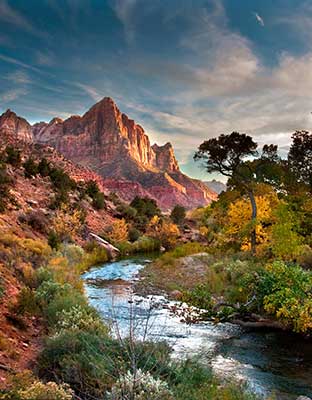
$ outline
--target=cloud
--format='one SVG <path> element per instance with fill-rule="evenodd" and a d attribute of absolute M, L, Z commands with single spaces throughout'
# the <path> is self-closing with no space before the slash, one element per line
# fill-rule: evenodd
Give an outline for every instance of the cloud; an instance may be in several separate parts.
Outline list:
<path fill-rule="evenodd" d="M 7 0 L 0 0 L 0 21 L 11 25 L 24 31 L 32 34 L 41 38 L 43 37 L 47 37 L 46 33 L 39 30 L 30 23 L 29 20 L 8 4 Z"/>
<path fill-rule="evenodd" d="M 103 98 L 104 96 L 98 93 L 98 91 L 93 87 L 89 85 L 78 82 L 71 82 L 72 84 L 81 89 L 90 96 L 93 100 L 97 102 Z"/>
<path fill-rule="evenodd" d="M 20 70 L 13 72 L 8 74 L 6 77 L 8 80 L 15 84 L 27 84 L 31 83 L 31 79 L 30 78 L 24 71 L 18 71 Z"/>
<path fill-rule="evenodd" d="M 0 99 L 1 103 L 5 103 L 3 104 L 9 103 L 19 98 L 19 97 L 27 94 L 27 90 L 23 88 L 18 88 L 14 89 L 11 89 L 4 92 L 0 93 Z"/>
<path fill-rule="evenodd" d="M 123 25 L 125 34 L 125 37 L 128 44 L 133 44 L 135 37 L 135 18 L 134 11 L 137 4 L 139 0 L 115 0 L 111 2 L 116 15 Z"/>
<path fill-rule="evenodd" d="M 264 25 L 264 21 L 262 17 L 256 12 L 254 12 L 254 15 L 258 23 L 263 27 L 264 27 L 265 23 Z"/>
<path fill-rule="evenodd" d="M 27 64 L 15 58 L 3 55 L 4 54 L 0 54 L 0 60 L 4 61 L 11 64 L 17 65 L 24 68 L 29 69 L 35 72 L 39 73 L 43 73 L 40 69 L 33 66 L 29 64 Z"/>

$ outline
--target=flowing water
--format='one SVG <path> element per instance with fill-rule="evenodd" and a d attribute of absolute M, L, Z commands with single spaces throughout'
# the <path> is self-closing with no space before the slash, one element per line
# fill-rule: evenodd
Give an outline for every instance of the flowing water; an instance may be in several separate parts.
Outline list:
<path fill-rule="evenodd" d="M 132 325 L 138 338 L 146 337 L 152 340 L 166 340 L 172 347 L 174 357 L 184 357 L 189 355 L 198 357 L 204 362 L 209 363 L 217 374 L 243 382 L 252 390 L 265 397 L 275 392 L 277 399 L 285 400 L 296 399 L 298 395 L 304 395 L 312 397 L 312 343 L 297 337 L 276 332 L 258 332 L 244 330 L 237 326 L 224 323 L 216 325 L 210 323 L 188 324 L 181 322 L 179 318 L 170 312 L 169 307 L 174 304 L 161 296 L 140 297 L 134 294 L 132 290 L 133 283 L 139 272 L 150 260 L 138 257 L 107 263 L 102 266 L 93 268 L 83 276 L 87 295 L 91 304 L 98 309 L 104 320 L 109 321 L 115 327 L 114 331 L 123 336 L 127 336 Z"/>

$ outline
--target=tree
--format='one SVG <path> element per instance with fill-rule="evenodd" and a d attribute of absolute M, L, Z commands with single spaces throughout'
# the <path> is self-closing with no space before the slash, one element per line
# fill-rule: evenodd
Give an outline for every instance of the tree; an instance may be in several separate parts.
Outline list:
<path fill-rule="evenodd" d="M 301 182 L 309 186 L 312 191 L 312 133 L 305 131 L 296 131 L 292 136 L 293 141 L 290 148 L 288 156 L 288 161 L 290 169 L 294 174 L 299 182 Z"/>
<path fill-rule="evenodd" d="M 176 205 L 171 212 L 170 218 L 174 223 L 179 225 L 180 224 L 184 221 L 186 214 L 185 208 L 183 206 L 177 205 Z"/>
<path fill-rule="evenodd" d="M 23 165 L 24 169 L 24 173 L 26 178 L 32 178 L 32 177 L 37 175 L 38 171 L 38 167 L 34 160 L 30 157 Z"/>
<path fill-rule="evenodd" d="M 128 240 L 128 225 L 125 220 L 126 219 L 119 219 L 121 220 L 116 220 L 112 225 L 112 226 L 111 230 L 108 235 L 110 240 L 114 243 L 117 244 L 125 241 Z"/>
<path fill-rule="evenodd" d="M 38 173 L 43 177 L 45 177 L 49 175 L 51 169 L 50 164 L 47 160 L 46 158 L 42 158 L 39 163 L 38 166 Z"/>
<path fill-rule="evenodd" d="M 252 210 L 251 215 L 251 219 L 254 224 L 257 216 L 257 207 L 252 186 L 250 181 L 252 177 L 252 173 L 244 168 L 244 161 L 246 157 L 255 156 L 257 155 L 257 143 L 254 142 L 250 136 L 236 132 L 233 132 L 228 135 L 221 134 L 218 138 L 213 138 L 202 143 L 194 156 L 195 161 L 199 160 L 203 161 L 206 169 L 208 173 L 218 172 L 227 177 L 230 178 L 234 185 L 243 186 L 246 190 L 250 200 Z M 251 248 L 253 253 L 255 252 L 256 244 L 256 232 L 253 228 L 251 235 Z"/>
<path fill-rule="evenodd" d="M 254 157 L 258 156 L 257 145 L 250 136 L 236 132 L 226 135 L 221 135 L 217 138 L 210 139 L 202 143 L 194 156 L 195 161 L 202 160 L 208 173 L 217 172 L 229 178 L 228 187 L 237 189 L 242 192 L 248 195 L 251 206 L 251 250 L 254 255 L 256 248 L 256 232 L 257 206 L 255 198 L 255 184 L 261 182 L 278 184 L 279 174 L 279 169 L 274 167 L 279 166 L 279 158 L 277 154 L 277 146 L 273 145 L 265 145 L 259 158 Z M 251 162 L 248 158 L 255 158 Z"/>
<path fill-rule="evenodd" d="M 14 167 L 19 167 L 21 163 L 21 154 L 19 150 L 14 148 L 14 147 L 10 145 L 8 146 L 7 146 L 5 150 L 6 154 L 6 162 L 10 164 Z"/>
<path fill-rule="evenodd" d="M 151 218 L 151 219 L 148 225 L 147 230 L 147 235 L 151 237 L 160 241 L 163 246 L 167 249 L 173 248 L 176 244 L 176 242 L 180 234 L 179 228 L 174 224 L 170 222 L 165 221 L 156 215 Z"/>
<path fill-rule="evenodd" d="M 161 214 L 160 210 L 157 205 L 156 201 L 147 197 L 142 198 L 137 196 L 131 201 L 130 206 L 136 209 L 138 214 L 150 218 L 154 216 L 155 215 L 159 215 Z"/>

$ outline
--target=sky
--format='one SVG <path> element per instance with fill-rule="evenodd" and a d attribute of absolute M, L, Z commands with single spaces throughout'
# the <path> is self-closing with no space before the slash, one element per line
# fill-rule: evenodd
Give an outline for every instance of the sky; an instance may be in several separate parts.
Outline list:
<path fill-rule="evenodd" d="M 114 99 L 119 108 L 143 127 L 153 143 L 163 144 L 169 141 L 173 144 L 181 169 L 190 176 L 206 179 L 207 175 L 193 160 L 193 155 L 199 144 L 209 138 L 235 131 L 252 135 L 260 146 L 266 143 L 277 143 L 284 155 L 291 141 L 291 134 L 296 130 L 312 130 L 312 1 L 297 0 L 0 0 L 0 112 L 11 109 L 31 122 L 48 121 L 56 116 L 66 118 L 73 114 L 82 114 L 103 97 L 108 96 Z"/>

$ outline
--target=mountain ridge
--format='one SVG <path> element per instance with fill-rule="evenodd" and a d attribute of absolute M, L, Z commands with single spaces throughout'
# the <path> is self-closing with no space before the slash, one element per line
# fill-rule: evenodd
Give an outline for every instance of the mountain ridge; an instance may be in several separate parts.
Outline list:
<path fill-rule="evenodd" d="M 190 208 L 207 205 L 218 196 L 201 181 L 189 177 L 181 172 L 178 162 L 175 157 L 173 148 L 170 141 L 161 146 L 157 144 L 151 145 L 149 138 L 142 126 L 121 112 L 113 100 L 109 97 L 105 97 L 93 106 L 81 116 L 73 115 L 64 120 L 55 116 L 50 122 L 38 122 L 31 127 L 31 134 L 35 142 L 50 145 L 70 160 L 94 171 L 102 177 L 108 190 L 117 192 L 121 198 L 131 201 L 136 194 L 150 197 L 156 200 L 162 209 L 171 209 L 177 204 Z M 16 131 L 16 124 L 12 123 L 14 133 L 29 140 L 29 129 L 24 127 L 23 132 Z"/>

